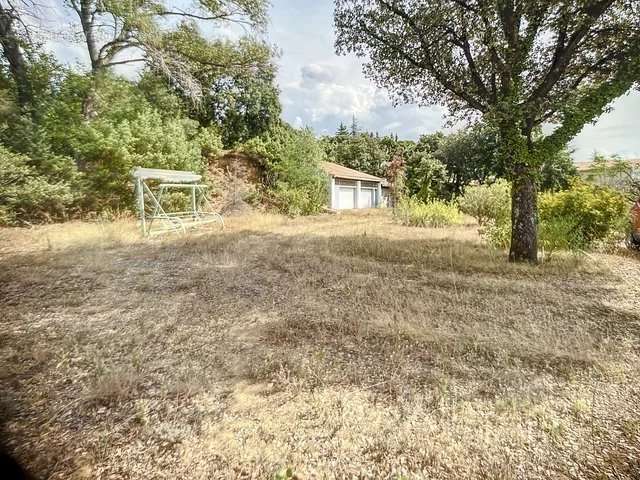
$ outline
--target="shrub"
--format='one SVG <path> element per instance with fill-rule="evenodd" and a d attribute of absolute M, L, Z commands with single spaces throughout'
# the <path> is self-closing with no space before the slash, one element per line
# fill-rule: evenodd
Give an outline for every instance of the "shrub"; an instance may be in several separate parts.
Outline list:
<path fill-rule="evenodd" d="M 586 243 L 579 225 L 579 220 L 571 217 L 553 217 L 542 221 L 539 223 L 539 245 L 549 256 L 558 250 L 573 251 L 585 249 Z"/>
<path fill-rule="evenodd" d="M 58 94 L 51 101 L 43 121 L 49 142 L 58 152 L 74 158 L 83 174 L 85 181 L 85 193 L 82 206 L 87 210 L 131 210 L 134 204 L 130 172 L 136 166 L 203 172 L 205 164 L 203 156 L 216 155 L 221 148 L 220 136 L 214 128 L 201 128 L 198 122 L 173 113 L 162 112 L 145 97 L 144 93 L 131 82 L 105 74 L 92 79 L 69 73 L 60 86 Z M 89 120 L 82 117 L 83 105 L 91 98 L 91 108 L 96 114 Z"/>
<path fill-rule="evenodd" d="M 406 186 L 409 194 L 424 202 L 443 197 L 448 178 L 448 173 L 444 164 L 438 160 L 432 157 L 429 153 L 417 151 L 412 153 L 407 162 L 407 179 Z"/>
<path fill-rule="evenodd" d="M 435 200 L 425 203 L 421 202 L 414 198 L 407 198 L 400 201 L 394 210 L 394 216 L 398 221 L 404 225 L 422 227 L 443 227 L 462 223 L 463 217 L 455 204 Z"/>
<path fill-rule="evenodd" d="M 320 212 L 326 207 L 328 196 L 328 179 L 320 167 L 319 162 L 325 159 L 325 154 L 320 144 L 309 130 L 296 130 L 286 126 L 280 125 L 261 137 L 253 139 L 245 144 L 244 150 L 261 158 L 266 171 L 266 187 L 276 208 L 283 213 L 290 215 L 308 215 Z"/>
<path fill-rule="evenodd" d="M 290 216 L 311 215 L 317 213 L 324 207 L 326 200 L 326 185 L 315 185 L 316 190 L 312 189 L 314 184 L 296 188 L 284 183 L 279 183 L 271 193 L 272 200 L 274 204 L 280 212 Z"/>
<path fill-rule="evenodd" d="M 209 127 L 205 127 L 200 129 L 196 138 L 196 140 L 200 147 L 202 156 L 205 158 L 210 158 L 215 157 L 220 154 L 223 149 L 223 145 L 221 136 L 217 128 L 211 126 Z"/>
<path fill-rule="evenodd" d="M 138 166 L 145 167 L 184 170 L 199 172 L 203 170 L 202 150 L 210 147 L 212 143 L 210 131 L 205 137 L 206 145 L 200 145 L 199 130 L 197 124 L 193 121 L 185 119 L 164 119 L 156 110 L 148 109 L 131 118 L 116 122 L 107 117 L 102 117 L 86 125 L 78 137 L 77 152 L 85 166 L 86 176 L 90 186 L 88 208 L 99 210 L 108 207 L 119 209 L 133 207 L 133 197 L 131 188 L 130 173 L 133 168 Z"/>
<path fill-rule="evenodd" d="M 4 147 L 0 145 L 0 171 L 2 175 L 0 179 L 0 224 L 12 225 L 22 222 L 40 222 L 61 219 L 66 216 L 66 210 L 75 200 L 73 189 L 69 184 L 62 181 L 55 181 L 41 174 L 29 164 L 29 158 L 24 155 L 15 154 Z"/>
<path fill-rule="evenodd" d="M 500 249 L 505 249 L 510 246 L 511 236 L 511 221 L 504 219 L 500 221 L 489 220 L 480 228 L 479 233 L 492 247 Z"/>
<path fill-rule="evenodd" d="M 499 180 L 494 183 L 467 187 L 463 196 L 458 199 L 460 210 L 464 213 L 475 218 L 481 226 L 486 226 L 490 221 L 496 225 L 504 223 L 509 221 L 511 214 L 511 188 L 510 183 L 504 180 Z"/>
<path fill-rule="evenodd" d="M 558 229 L 563 222 L 567 225 L 573 221 L 576 238 L 580 238 L 584 245 L 588 246 L 600 241 L 607 241 L 614 237 L 620 236 L 622 239 L 628 223 L 628 203 L 623 194 L 610 188 L 593 185 L 580 181 L 572 182 L 570 189 L 555 193 L 549 193 L 541 195 L 539 203 L 540 220 L 542 225 L 553 225 Z"/>

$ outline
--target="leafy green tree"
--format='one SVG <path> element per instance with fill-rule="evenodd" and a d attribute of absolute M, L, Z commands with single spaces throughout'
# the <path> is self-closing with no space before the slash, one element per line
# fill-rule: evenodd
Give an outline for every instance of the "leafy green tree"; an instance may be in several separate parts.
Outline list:
<path fill-rule="evenodd" d="M 267 20 L 267 0 L 199 0 L 186 7 L 179 1 L 141 0 L 129 2 L 108 0 L 65 0 L 65 4 L 77 15 L 90 61 L 92 72 L 97 78 L 113 66 L 136 63 L 145 65 L 156 73 L 165 77 L 169 83 L 179 90 L 195 104 L 201 102 L 206 92 L 195 73 L 200 66 L 204 69 L 244 69 L 252 71 L 259 70 L 264 52 L 271 49 L 256 37 L 247 34 L 236 43 L 219 36 L 210 40 L 202 34 L 203 30 L 214 28 L 222 29 L 234 25 L 242 26 L 249 33 L 263 33 Z M 83 108 L 85 118 L 92 118 L 95 114 L 93 105 L 95 87 L 88 92 Z"/>
<path fill-rule="evenodd" d="M 577 177 L 578 173 L 570 152 L 567 148 L 563 148 L 550 158 L 544 161 L 540 170 L 540 178 L 539 183 L 541 191 L 559 191 L 569 188 L 573 180 Z"/>
<path fill-rule="evenodd" d="M 309 130 L 296 130 L 285 124 L 280 124 L 260 137 L 253 138 L 245 144 L 244 148 L 247 152 L 257 156 L 261 159 L 266 171 L 266 186 L 274 204 L 282 212 L 289 215 L 308 215 L 318 213 L 326 207 L 328 198 L 328 179 L 325 173 L 320 169 L 320 162 L 326 159 L 326 155 L 321 144 Z"/>
<path fill-rule="evenodd" d="M 415 146 L 416 150 L 423 151 L 427 153 L 434 154 L 440 147 L 446 136 L 443 132 L 438 131 L 430 134 L 421 135 L 418 140 Z"/>
<path fill-rule="evenodd" d="M 414 142 L 408 141 L 399 141 L 397 136 L 388 135 L 381 137 L 378 133 L 362 132 L 354 115 L 350 129 L 344 123 L 340 124 L 335 135 L 322 138 L 328 156 L 337 163 L 381 178 L 385 176 L 389 165 L 395 155 L 402 154 L 413 147 Z"/>
<path fill-rule="evenodd" d="M 346 136 L 337 136 L 332 138 L 325 142 L 327 153 L 335 162 L 350 168 L 377 176 L 383 176 L 388 162 L 391 158 L 391 154 L 384 148 L 380 140 L 366 133 L 359 133 L 355 135 L 350 133 Z"/>
<path fill-rule="evenodd" d="M 56 85 L 63 80 L 62 69 L 50 56 L 31 50 L 28 55 L 29 61 L 26 72 L 30 95 L 29 106 L 22 105 L 16 93 L 13 75 L 0 73 L 0 81 L 5 87 L 7 92 L 0 131 L 0 142 L 6 151 L 22 159 L 29 173 L 25 178 L 29 179 L 29 185 L 36 185 L 31 179 L 38 177 L 38 188 L 26 188 L 32 195 L 33 205 L 39 208 L 20 208 L 14 203 L 16 219 L 31 221 L 35 220 L 62 219 L 73 209 L 70 203 L 78 197 L 80 176 L 72 157 L 58 150 L 52 145 L 47 125 L 50 120 L 50 109 L 56 95 Z M 42 202 L 36 198 L 40 193 L 49 191 L 47 185 L 56 186 L 56 191 L 51 190 L 52 198 L 57 198 L 61 201 Z M 28 196 L 21 196 L 22 200 L 26 201 Z"/>
<path fill-rule="evenodd" d="M 56 181 L 38 172 L 31 164 L 30 157 L 12 152 L 3 146 L 0 146 L 0 170 L 2 174 L 0 178 L 0 224 L 9 225 L 65 219 L 77 196 L 77 192 L 73 190 L 69 184 L 63 181 Z"/>
<path fill-rule="evenodd" d="M 203 88 L 203 99 L 196 105 L 191 104 L 191 116 L 205 125 L 219 125 L 225 147 L 231 147 L 267 132 L 279 122 L 282 108 L 279 99 L 279 91 L 275 83 L 275 67 L 268 57 L 264 57 L 263 65 L 256 72 L 243 69 L 212 69 L 204 67 L 198 68 L 194 75 L 200 82 Z"/>
<path fill-rule="evenodd" d="M 27 24 L 24 20 L 26 7 L 33 8 L 33 3 L 26 1 L 0 3 L 0 45 L 2 49 L 2 56 L 6 63 L 15 85 L 17 104 L 23 109 L 28 110 L 32 107 L 33 93 L 29 73 L 29 67 L 24 47 L 31 44 Z"/>
<path fill-rule="evenodd" d="M 379 85 L 396 93 L 399 101 L 446 105 L 454 115 L 480 115 L 498 130 L 500 140 L 498 153 L 512 183 L 512 238 L 509 258 L 513 261 L 537 261 L 537 172 L 545 160 L 560 150 L 588 123 L 599 117 L 613 100 L 628 91 L 640 77 L 640 3 L 626 0 L 506 0 L 494 2 L 483 0 L 441 0 L 432 2 L 408 0 L 336 0 L 335 21 L 337 32 L 336 46 L 339 53 L 353 53 L 366 59 L 365 74 Z M 554 130 L 546 135 L 536 135 L 544 122 L 555 124 Z"/>
<path fill-rule="evenodd" d="M 417 150 L 409 154 L 406 164 L 406 183 L 407 193 L 422 202 L 426 202 L 436 199 L 440 199 L 446 196 L 445 191 L 449 176 L 445 165 L 430 154 L 422 151 Z"/>
<path fill-rule="evenodd" d="M 217 153 L 222 147 L 219 135 L 202 127 L 195 121 L 183 116 L 172 116 L 161 112 L 145 98 L 145 92 L 132 83 L 108 74 L 101 75 L 98 81 L 94 103 L 96 116 L 88 121 L 83 117 L 81 108 L 85 94 L 95 83 L 96 79 L 89 75 L 69 74 L 50 103 L 43 127 L 47 134 L 49 143 L 55 146 L 58 153 L 74 158 L 83 177 L 84 193 L 82 205 L 85 210 L 98 211 L 106 209 L 129 209 L 134 206 L 129 172 L 136 166 L 196 171 L 201 173 L 205 167 L 204 156 Z"/>
<path fill-rule="evenodd" d="M 453 198 L 462 194 L 466 186 L 472 183 L 484 183 L 490 178 L 503 177 L 505 172 L 499 167 L 497 159 L 497 145 L 495 132 L 480 125 L 454 133 L 440 139 L 437 147 L 433 154 L 446 168 L 448 173 L 448 179 L 446 187 L 446 193 L 449 198 Z"/>
<path fill-rule="evenodd" d="M 183 70 L 185 59 L 202 56 L 204 52 L 199 47 L 204 40 L 198 31 L 197 22 L 207 22 L 214 25 L 242 25 L 251 29 L 262 30 L 267 23 L 267 2 L 262 0 L 198 0 L 186 8 L 178 2 L 155 0 L 122 1 L 106 0 L 65 0 L 65 4 L 76 14 L 80 23 L 93 72 L 121 64 L 143 62 L 152 65 L 168 73 L 178 82 L 190 80 Z M 225 59 L 219 57 L 229 53 L 217 51 L 206 53 L 212 63 Z M 175 18 L 178 22 L 175 28 L 167 28 Z M 193 40 L 195 44 L 189 47 L 188 40 Z"/>
<path fill-rule="evenodd" d="M 339 126 L 335 136 L 337 140 L 343 140 L 349 135 L 349 131 L 347 127 L 344 123 L 341 122 Z"/>

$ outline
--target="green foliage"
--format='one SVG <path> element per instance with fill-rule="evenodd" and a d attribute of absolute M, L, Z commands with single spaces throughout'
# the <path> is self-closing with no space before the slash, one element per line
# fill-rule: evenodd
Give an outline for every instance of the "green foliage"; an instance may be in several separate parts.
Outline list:
<path fill-rule="evenodd" d="M 222 138 L 217 128 L 211 126 L 209 127 L 200 128 L 196 137 L 196 141 L 200 148 L 202 156 L 206 159 L 214 157 L 220 154 L 223 149 L 223 143 Z"/>
<path fill-rule="evenodd" d="M 503 249 L 508 248 L 511 240 L 511 224 L 507 221 L 502 221 L 490 220 L 481 227 L 479 231 L 480 235 L 493 247 L 499 249 Z"/>
<path fill-rule="evenodd" d="M 193 109 L 192 117 L 197 118 L 203 125 L 212 124 L 219 125 L 224 145 L 228 147 L 233 147 L 254 137 L 262 135 L 276 125 L 281 115 L 281 108 L 278 89 L 275 83 L 275 68 L 267 55 L 261 67 L 255 71 L 248 72 L 244 70 L 223 72 L 200 69 L 196 74 L 204 88 L 204 96 L 200 103 Z"/>
<path fill-rule="evenodd" d="M 539 181 L 539 187 L 541 191 L 557 191 L 569 188 L 571 182 L 575 180 L 578 174 L 577 169 L 571 157 L 571 153 L 568 149 L 564 148 L 544 161 L 540 170 Z"/>
<path fill-rule="evenodd" d="M 35 168 L 29 165 L 29 158 L 23 155 L 13 153 L 4 147 L 0 145 L 0 171 L 2 175 L 0 179 L 0 224 L 10 225 L 28 222 L 39 222 L 66 219 L 68 207 L 72 205 L 75 199 L 74 193 L 68 184 L 61 181 L 55 182 L 43 175 L 39 174 Z"/>
<path fill-rule="evenodd" d="M 586 245 L 591 245 L 595 242 L 608 240 L 612 236 L 622 235 L 628 224 L 628 202 L 621 193 L 610 188 L 597 186 L 580 181 L 576 181 L 571 185 L 570 189 L 555 193 L 548 193 L 541 196 L 539 204 L 540 218 L 541 222 L 553 222 L 560 219 L 575 221 L 575 228 Z"/>
<path fill-rule="evenodd" d="M 260 137 L 251 140 L 245 144 L 244 148 L 247 152 L 255 155 L 262 159 L 266 172 L 266 186 L 276 207 L 280 211 L 289 215 L 308 215 L 320 212 L 326 207 L 328 195 L 328 179 L 320 167 L 320 162 L 326 158 L 321 145 L 309 130 L 297 130 L 284 125 L 280 125 Z"/>
<path fill-rule="evenodd" d="M 540 223 L 539 230 L 539 244 L 546 254 L 550 255 L 559 250 L 570 251 L 576 251 L 584 249 L 587 245 L 580 224 L 580 220 L 573 217 L 566 217 L 555 216 L 543 219 Z"/>
<path fill-rule="evenodd" d="M 405 198 L 400 200 L 394 209 L 394 217 L 401 223 L 408 226 L 427 227 L 434 227 L 439 228 L 452 225 L 461 224 L 463 220 L 463 216 L 455 204 L 434 200 L 425 203 L 415 198 Z"/>
<path fill-rule="evenodd" d="M 115 209 L 131 207 L 133 200 L 130 183 L 130 172 L 137 166 L 202 172 L 203 166 L 200 146 L 198 142 L 198 130 L 197 123 L 184 119 L 163 119 L 159 112 L 153 109 L 146 109 L 130 119 L 114 122 L 105 116 L 91 122 L 78 135 L 76 149 L 77 154 L 85 166 L 87 180 L 90 184 L 90 192 L 95 193 L 93 209 L 100 209 L 108 206 Z"/>
<path fill-rule="evenodd" d="M 334 162 L 344 166 L 376 176 L 383 177 L 388 163 L 391 159 L 391 155 L 395 152 L 390 152 L 381 141 L 381 139 L 369 133 L 362 133 L 357 130 L 353 130 L 348 134 L 339 131 L 336 137 L 326 138 L 324 143 L 326 153 Z M 352 128 L 358 128 L 356 123 Z"/>
<path fill-rule="evenodd" d="M 485 226 L 490 222 L 499 225 L 509 222 L 511 215 L 511 187 L 510 183 L 504 180 L 499 180 L 494 183 L 467 187 L 463 196 L 459 197 L 458 201 L 461 211 L 470 216 L 474 217 L 481 226 Z"/>
<path fill-rule="evenodd" d="M 448 173 L 444 164 L 426 152 L 416 150 L 409 154 L 406 164 L 406 174 L 407 178 L 406 185 L 408 195 L 424 202 L 443 197 L 448 181 Z"/>
<path fill-rule="evenodd" d="M 496 129 L 499 141 L 497 152 L 500 165 L 514 185 L 516 206 L 513 219 L 519 226 L 513 239 L 510 260 L 536 262 L 536 221 L 531 214 L 536 200 L 531 184 L 536 181 L 544 162 L 561 150 L 588 123 L 598 118 L 613 100 L 630 90 L 640 77 L 640 31 L 637 27 L 637 1 L 607 1 L 530 0 L 523 2 L 469 2 L 446 0 L 435 2 L 356 0 L 335 0 L 336 50 L 343 54 L 351 53 L 366 59 L 363 72 L 379 86 L 391 92 L 398 102 L 445 106 L 451 114 L 466 118 L 482 115 L 484 121 Z M 546 122 L 556 126 L 549 134 L 543 134 L 541 126 Z"/>
<path fill-rule="evenodd" d="M 84 210 L 99 211 L 106 209 L 120 210 L 133 208 L 130 172 L 136 166 L 190 170 L 201 172 L 204 168 L 203 156 L 215 155 L 221 150 L 221 140 L 215 128 L 200 128 L 197 122 L 179 115 L 175 96 L 157 85 L 150 86 L 150 79 L 146 78 L 144 90 L 130 82 L 105 74 L 95 77 L 68 73 L 47 99 L 42 102 L 42 114 L 38 124 L 28 128 L 24 124 L 18 129 L 23 133 L 30 131 L 31 145 L 28 152 L 41 173 L 56 170 L 58 178 L 70 180 L 77 164 L 82 174 L 82 185 L 76 183 L 74 188 L 82 196 L 80 203 Z M 91 97 L 96 118 L 88 120 L 82 116 L 83 105 L 92 87 L 94 91 Z M 169 111 L 160 111 L 151 104 L 148 98 L 163 98 L 161 105 L 169 106 Z M 43 164 L 42 157 L 56 160 L 56 165 Z M 65 158 L 73 158 L 76 165 L 59 162 Z M 39 151 L 47 153 L 39 156 L 34 153 Z M 71 170 L 65 173 L 63 167 Z"/>
<path fill-rule="evenodd" d="M 64 148 L 75 158 L 84 174 L 85 194 L 83 205 L 86 209 L 98 211 L 107 208 L 119 210 L 133 208 L 133 197 L 130 176 L 131 170 L 137 166 L 195 171 L 202 172 L 204 168 L 203 154 L 209 155 L 219 153 L 221 142 L 214 129 L 201 129 L 196 121 L 185 118 L 164 115 L 150 104 L 140 90 L 129 82 L 103 75 L 99 80 L 99 87 L 93 100 L 96 117 L 88 121 L 83 120 L 76 109 L 73 116 L 62 113 L 51 117 L 56 122 L 47 126 L 59 148 Z M 61 98 L 53 112 L 64 110 L 67 104 L 66 99 Z M 66 127 L 58 123 L 61 118 L 68 118 Z M 76 84 L 78 79 L 70 77 L 71 84 Z"/>
<path fill-rule="evenodd" d="M 434 157 L 444 164 L 449 175 L 446 191 L 442 193 L 451 199 L 462 194 L 466 186 L 472 183 L 484 183 L 493 178 L 503 177 L 504 173 L 497 159 L 497 136 L 495 130 L 490 128 L 483 124 L 477 124 L 476 126 L 453 133 L 449 135 L 440 137 L 435 145 L 433 152 Z"/>
<path fill-rule="evenodd" d="M 573 251 L 585 249 L 599 242 L 609 242 L 621 240 L 628 230 L 628 203 L 622 194 L 610 188 L 596 186 L 577 180 L 571 184 L 569 189 L 557 192 L 549 192 L 541 195 L 539 203 L 539 229 L 538 234 L 539 246 L 548 254 L 561 250 Z M 461 210 L 477 219 L 481 226 L 480 233 L 495 248 L 508 248 L 511 237 L 510 217 L 511 213 L 509 198 L 510 184 L 504 180 L 488 186 L 469 187 L 459 201 Z"/>

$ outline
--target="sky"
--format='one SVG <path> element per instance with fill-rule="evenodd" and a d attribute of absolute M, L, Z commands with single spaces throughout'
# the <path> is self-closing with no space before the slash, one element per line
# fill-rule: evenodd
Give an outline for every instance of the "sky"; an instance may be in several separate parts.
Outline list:
<path fill-rule="evenodd" d="M 317 134 L 334 133 L 340 121 L 349 124 L 355 114 L 362 129 L 383 133 L 397 133 L 401 138 L 416 139 L 419 135 L 445 129 L 445 110 L 437 106 L 427 108 L 405 105 L 394 108 L 386 92 L 378 89 L 362 75 L 361 62 L 354 56 L 337 56 L 334 49 L 333 0 L 272 0 L 270 39 L 281 51 L 278 76 L 284 119 L 293 125 L 311 127 Z M 635 92 L 618 99 L 612 106 L 612 111 L 603 115 L 595 125 L 587 125 L 571 144 L 574 161 L 586 161 L 591 159 L 595 151 L 608 155 L 617 154 L 626 158 L 640 158 L 640 93 Z"/>
<path fill-rule="evenodd" d="M 284 119 L 293 125 L 311 127 L 317 135 L 334 133 L 340 122 L 350 124 L 354 114 L 362 129 L 387 134 L 395 134 L 404 139 L 417 139 L 420 135 L 441 130 L 448 131 L 444 109 L 438 106 L 418 108 L 412 105 L 393 106 L 386 91 L 380 90 L 362 75 L 362 63 L 354 56 L 337 56 L 334 49 L 333 0 L 272 0 L 268 40 L 280 50 L 278 79 Z M 640 158 L 640 93 L 634 91 L 613 103 L 611 112 L 604 114 L 595 125 L 587 125 L 571 144 L 574 161 L 586 161 L 591 159 L 595 151 L 608 155 L 617 154 L 625 158 Z M 71 64 L 88 64 L 88 57 L 81 42 L 74 43 L 65 38 L 49 38 L 47 44 L 61 60 Z M 58 25 L 69 22 L 61 10 L 59 0 L 45 0 L 46 17 Z M 131 76 L 132 71 L 123 72 Z"/>

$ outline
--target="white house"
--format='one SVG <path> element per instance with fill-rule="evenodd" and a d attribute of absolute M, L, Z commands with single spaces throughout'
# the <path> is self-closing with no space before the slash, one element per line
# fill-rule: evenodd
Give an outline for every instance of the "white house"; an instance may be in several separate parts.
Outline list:
<path fill-rule="evenodd" d="M 373 208 L 388 205 L 389 201 L 388 196 L 389 192 L 387 180 L 355 170 L 330 162 L 322 162 L 321 166 L 330 178 L 330 189 L 329 208 L 336 210 Z"/>

